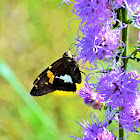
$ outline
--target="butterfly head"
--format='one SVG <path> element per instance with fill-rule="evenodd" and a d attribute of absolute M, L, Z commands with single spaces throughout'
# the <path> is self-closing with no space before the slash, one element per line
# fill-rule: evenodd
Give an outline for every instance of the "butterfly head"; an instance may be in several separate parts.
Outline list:
<path fill-rule="evenodd" d="M 70 51 L 66 51 L 63 55 L 63 57 L 68 57 L 72 58 L 73 57 Z"/>

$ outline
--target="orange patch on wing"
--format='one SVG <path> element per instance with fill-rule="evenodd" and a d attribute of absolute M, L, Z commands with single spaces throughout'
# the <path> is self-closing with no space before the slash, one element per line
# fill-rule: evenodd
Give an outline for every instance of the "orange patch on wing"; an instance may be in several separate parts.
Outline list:
<path fill-rule="evenodd" d="M 49 83 L 53 84 L 54 79 L 54 75 L 52 75 L 49 80 Z"/>
<path fill-rule="evenodd" d="M 51 78 L 52 74 L 53 76 L 53 71 L 52 73 L 49 69 L 47 72 L 47 77 L 50 78 Z"/>

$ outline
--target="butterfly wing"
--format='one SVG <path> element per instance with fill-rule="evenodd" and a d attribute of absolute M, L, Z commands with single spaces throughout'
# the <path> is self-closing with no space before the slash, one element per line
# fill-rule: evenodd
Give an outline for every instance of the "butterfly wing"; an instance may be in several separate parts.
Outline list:
<path fill-rule="evenodd" d="M 79 68 L 76 64 L 76 61 L 72 58 L 67 59 L 65 58 L 61 58 L 55 62 L 41 73 L 36 79 L 33 84 L 34 84 L 34 86 L 31 91 L 30 94 L 34 96 L 42 96 L 42 95 L 50 93 L 56 90 L 71 91 L 76 91 L 76 87 L 75 83 L 81 83 L 81 74 Z"/>

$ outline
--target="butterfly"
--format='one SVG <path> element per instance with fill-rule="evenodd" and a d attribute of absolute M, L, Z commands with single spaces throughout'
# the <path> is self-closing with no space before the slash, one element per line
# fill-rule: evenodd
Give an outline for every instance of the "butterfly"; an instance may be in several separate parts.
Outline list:
<path fill-rule="evenodd" d="M 63 55 L 63 57 L 54 62 L 54 63 L 47 68 L 37 77 L 33 83 L 34 86 L 30 92 L 31 95 L 36 96 L 41 96 L 52 92 L 56 90 L 69 91 L 76 91 L 76 83 L 80 84 L 81 82 L 81 71 L 79 70 L 79 66 L 78 66 L 76 61 L 74 57 L 71 53 L 70 51 L 66 51 Z"/>

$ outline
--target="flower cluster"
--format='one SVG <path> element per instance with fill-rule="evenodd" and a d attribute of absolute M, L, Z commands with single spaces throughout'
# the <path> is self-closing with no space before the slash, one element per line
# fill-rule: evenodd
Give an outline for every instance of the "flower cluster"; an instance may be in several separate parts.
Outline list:
<path fill-rule="evenodd" d="M 81 23 L 84 24 L 82 23 L 92 26 L 92 25 L 95 26 L 96 24 L 100 25 L 104 25 L 105 22 L 109 20 L 111 19 L 109 18 L 114 18 L 115 20 L 117 13 L 116 15 L 115 10 L 117 10 L 120 8 L 125 8 L 128 10 L 128 14 L 131 21 L 135 22 L 137 26 L 140 26 L 140 1 L 138 0 L 99 0 L 75 0 L 75 3 L 74 3 L 69 0 L 63 0 L 63 2 L 61 4 L 65 2 L 65 3 L 69 5 L 69 3 L 73 3 L 74 5 L 73 9 L 73 13 L 77 15 L 82 21 Z"/>
<path fill-rule="evenodd" d="M 110 30 L 112 29 L 108 26 L 106 26 L 101 29 L 97 35 L 96 33 L 96 36 L 94 31 L 90 31 L 85 38 L 83 36 L 81 40 L 77 40 L 80 42 L 77 45 L 78 49 L 80 52 L 78 57 L 77 58 L 78 60 L 82 59 L 84 64 L 88 61 L 91 63 L 96 63 L 97 60 L 105 60 L 110 59 L 110 61 L 112 57 L 114 58 L 117 54 L 118 51 L 117 51 L 120 44 L 120 32 L 117 30 Z"/>
<path fill-rule="evenodd" d="M 84 134 L 83 138 L 80 138 L 72 136 L 74 138 L 80 140 L 116 140 L 116 137 L 111 133 L 113 132 L 111 132 L 107 129 L 108 123 L 106 122 L 102 123 L 100 119 L 96 116 L 94 116 L 94 121 L 91 117 L 92 121 L 92 124 L 90 124 L 87 120 L 87 122 L 83 120 L 84 123 L 79 124 L 83 127 L 84 127 L 84 129 L 83 134 Z"/>
<path fill-rule="evenodd" d="M 110 5 L 108 4 L 108 0 L 99 0 L 101 1 L 97 0 L 94 1 L 90 0 L 75 0 L 76 2 L 73 8 L 73 13 L 82 20 L 81 23 L 82 25 L 80 26 L 84 26 L 85 29 L 88 26 L 94 27 L 99 26 L 103 26 L 104 24 L 105 23 L 110 19 L 112 14 Z"/>
<path fill-rule="evenodd" d="M 116 16 L 113 16 L 113 12 L 111 10 L 111 5 L 109 5 L 108 0 L 99 0 L 101 1 L 95 0 L 96 1 L 88 0 L 76 0 L 76 2 L 74 5 L 73 9 L 73 13 L 76 14 L 77 17 L 82 20 L 81 23 L 79 27 L 85 37 L 82 37 L 82 39 L 77 41 L 79 41 L 79 42 L 77 46 L 79 55 L 78 59 L 82 59 L 84 64 L 88 61 L 91 63 L 96 63 L 97 60 L 104 60 L 108 58 L 114 57 L 115 53 L 118 48 L 120 39 L 116 30 L 112 31 L 111 29 L 112 25 L 110 21 L 111 18 Z"/>
<path fill-rule="evenodd" d="M 124 107 L 131 102 L 136 100 L 136 98 L 139 93 L 138 84 L 140 83 L 139 76 L 139 75 L 132 71 L 133 72 L 128 72 L 123 69 L 115 69 L 106 74 L 102 74 L 101 77 L 100 81 L 97 84 L 95 88 L 96 90 L 103 99 L 104 97 L 104 101 L 108 104 L 107 105 L 112 107 L 112 109 L 114 109 L 118 107 Z"/>
<path fill-rule="evenodd" d="M 84 97 L 85 104 L 90 105 L 95 109 L 99 109 L 100 110 L 102 106 L 101 103 L 105 102 L 110 110 L 108 114 L 112 115 L 113 117 L 114 111 L 118 109 L 117 107 L 123 108 L 121 109 L 123 110 L 118 110 L 118 120 L 116 117 L 116 120 L 120 122 L 123 127 L 124 128 L 131 131 L 137 131 L 138 127 L 140 127 L 140 96 L 139 92 L 138 85 L 140 82 L 140 74 L 133 70 L 129 72 L 128 72 L 123 69 L 115 69 L 106 74 L 102 74 L 100 79 L 98 83 L 95 85 L 88 84 L 88 79 L 86 82 L 84 87 L 78 92 L 80 96 L 80 97 Z M 96 89 L 96 92 L 93 91 L 93 89 Z"/>

